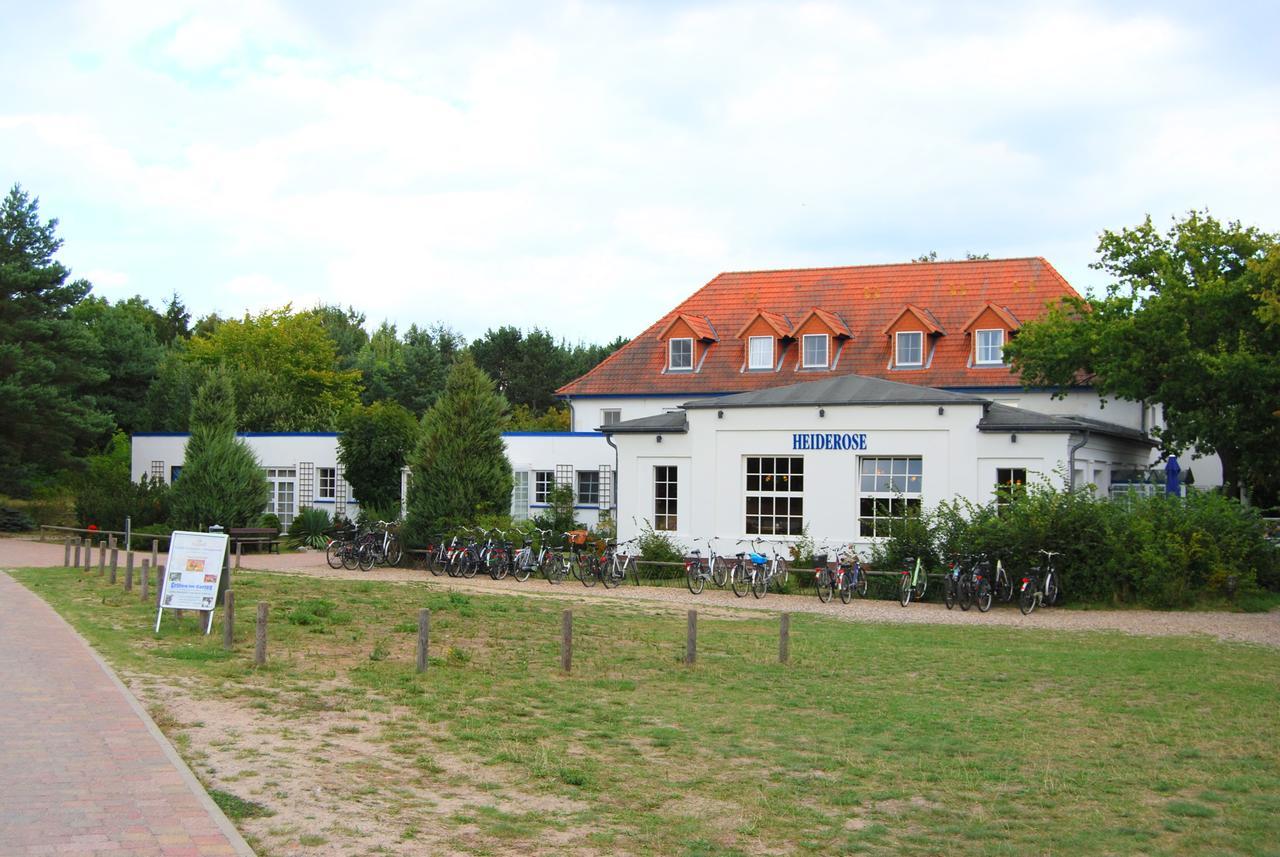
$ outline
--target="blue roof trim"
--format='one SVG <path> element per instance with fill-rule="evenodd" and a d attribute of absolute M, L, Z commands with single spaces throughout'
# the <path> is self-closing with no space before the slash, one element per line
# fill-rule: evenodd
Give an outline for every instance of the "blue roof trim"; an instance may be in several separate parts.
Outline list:
<path fill-rule="evenodd" d="M 136 432 L 131 435 L 131 437 L 188 437 L 190 433 L 186 432 Z"/>
<path fill-rule="evenodd" d="M 580 432 L 547 432 L 518 431 L 514 432 L 506 432 L 502 433 L 502 437 L 590 437 L 603 438 L 603 433 L 594 431 Z"/>

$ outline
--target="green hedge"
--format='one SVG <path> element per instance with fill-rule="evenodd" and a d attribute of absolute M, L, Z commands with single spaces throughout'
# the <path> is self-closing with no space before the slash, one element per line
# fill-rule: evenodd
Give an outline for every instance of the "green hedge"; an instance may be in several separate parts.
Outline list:
<path fill-rule="evenodd" d="M 877 568 L 895 568 L 902 557 L 920 554 L 931 568 L 938 569 L 952 556 L 977 553 L 1001 557 L 1013 575 L 1042 560 L 1041 549 L 1060 552 L 1054 563 L 1061 573 L 1064 595 L 1075 601 L 1133 604 L 1167 608 L 1188 606 L 1196 601 L 1223 597 L 1229 592 L 1233 578 L 1236 595 L 1246 600 L 1263 589 L 1280 589 L 1280 556 L 1265 537 L 1264 522 L 1256 511 L 1214 492 L 1194 492 L 1185 499 L 1161 495 L 1148 498 L 1132 497 L 1120 502 L 1098 499 L 1085 492 L 1065 492 L 1035 484 L 1003 508 L 964 501 L 946 502 L 926 513 L 895 523 L 891 537 L 878 547 L 872 560 Z"/>

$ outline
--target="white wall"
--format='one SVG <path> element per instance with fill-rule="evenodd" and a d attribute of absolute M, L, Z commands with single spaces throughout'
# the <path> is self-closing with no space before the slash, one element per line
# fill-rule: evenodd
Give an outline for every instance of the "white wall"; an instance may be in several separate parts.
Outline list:
<path fill-rule="evenodd" d="M 1061 487 L 1066 471 L 1070 433 L 1018 433 L 1016 442 L 1009 433 L 983 433 L 975 428 L 982 414 L 981 405 L 946 405 L 941 415 L 936 406 L 827 406 L 821 418 L 816 407 L 725 409 L 721 418 L 711 409 L 689 411 L 689 433 L 662 435 L 614 435 L 620 452 L 619 527 L 621 539 L 636 535 L 639 520 L 654 520 L 653 466 L 678 466 L 679 525 L 672 535 L 687 546 L 714 536 L 720 551 L 730 552 L 745 535 L 745 457 L 750 456 L 802 456 L 804 460 L 804 518 L 810 535 L 817 543 L 854 543 L 865 552 L 872 541 L 859 535 L 859 458 L 865 456 L 919 456 L 922 460 L 921 502 L 926 510 L 959 496 L 983 504 L 993 499 L 997 467 L 1027 468 L 1029 480 L 1042 476 Z M 1078 454 L 1080 466 L 1092 474 L 1093 465 L 1105 466 L 1106 481 L 1113 462 L 1130 468 L 1147 454 L 1144 448 L 1098 438 Z M 794 433 L 866 433 L 865 450 L 794 450 Z"/>
<path fill-rule="evenodd" d="M 659 414 L 665 411 L 677 409 L 685 403 L 701 396 L 682 395 L 673 397 L 626 397 L 588 398 L 574 397 L 569 400 L 572 410 L 572 430 L 576 432 L 594 432 L 603 422 L 602 412 L 606 410 L 619 410 L 621 421 Z"/>
<path fill-rule="evenodd" d="M 511 432 L 503 435 L 506 453 L 515 474 L 527 474 L 529 498 L 528 515 L 535 516 L 542 514 L 547 505 L 533 503 L 534 475 L 536 471 L 556 472 L 558 468 L 571 467 L 573 484 L 576 492 L 577 471 L 593 471 L 599 473 L 606 467 L 608 476 L 601 476 L 601 496 L 599 504 L 575 504 L 578 520 L 590 526 L 598 524 L 600 508 L 608 509 L 612 503 L 615 455 L 602 434 L 595 432 L 545 433 Z M 513 509 L 518 518 L 521 510 Z"/>

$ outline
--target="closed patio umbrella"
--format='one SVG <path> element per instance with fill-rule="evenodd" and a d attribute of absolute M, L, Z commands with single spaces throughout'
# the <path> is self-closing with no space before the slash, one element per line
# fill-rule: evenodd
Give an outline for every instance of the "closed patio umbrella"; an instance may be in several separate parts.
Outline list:
<path fill-rule="evenodd" d="M 1176 456 L 1170 455 L 1167 460 L 1165 465 L 1166 477 L 1166 484 L 1165 486 L 1166 494 L 1181 495 L 1179 480 L 1181 468 Z"/>

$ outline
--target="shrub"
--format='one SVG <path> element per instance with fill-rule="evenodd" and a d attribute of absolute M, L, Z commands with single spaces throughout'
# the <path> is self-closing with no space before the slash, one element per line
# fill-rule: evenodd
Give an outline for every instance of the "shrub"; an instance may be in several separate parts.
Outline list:
<path fill-rule="evenodd" d="M 264 513 L 259 519 L 258 526 L 265 528 L 273 528 L 277 533 L 281 531 L 282 525 L 279 517 L 273 513 Z"/>
<path fill-rule="evenodd" d="M 574 505 L 575 494 L 571 485 L 557 485 L 548 492 L 548 507 L 545 513 L 536 517 L 535 521 L 539 528 L 549 530 L 557 535 L 564 532 L 583 528 L 576 519 Z"/>
<path fill-rule="evenodd" d="M 35 529 L 37 525 L 31 516 L 20 510 L 9 508 L 0 508 L 0 532 L 22 532 Z"/>
<path fill-rule="evenodd" d="M 294 518 L 290 525 L 288 532 L 290 543 L 295 546 L 303 546 L 322 549 L 326 547 L 328 543 L 326 532 L 332 525 L 327 511 L 319 508 L 303 508 Z"/>
<path fill-rule="evenodd" d="M 651 562 L 667 562 L 684 563 L 684 549 L 674 541 L 667 533 L 654 530 L 646 518 L 642 523 L 640 532 L 636 544 L 640 559 Z"/>

